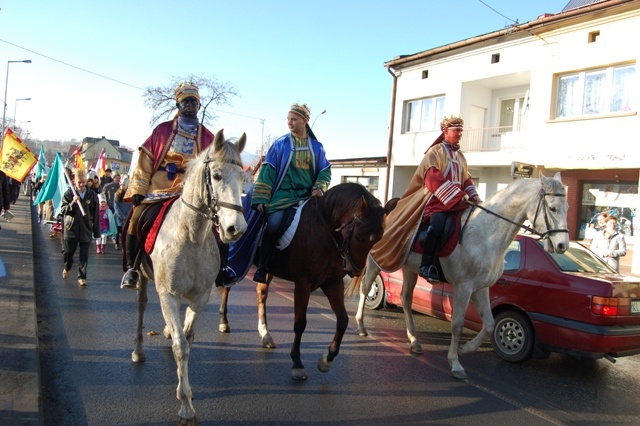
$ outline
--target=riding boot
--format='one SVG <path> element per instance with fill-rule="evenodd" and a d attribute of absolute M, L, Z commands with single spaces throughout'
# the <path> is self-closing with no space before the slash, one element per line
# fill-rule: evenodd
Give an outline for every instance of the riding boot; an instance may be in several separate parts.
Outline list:
<path fill-rule="evenodd" d="M 236 281 L 236 277 L 232 273 L 232 271 L 227 267 L 228 259 L 229 245 L 218 241 L 218 246 L 220 254 L 220 269 L 215 281 L 216 287 L 223 287 Z"/>
<path fill-rule="evenodd" d="M 422 245 L 423 251 L 419 275 L 431 282 L 439 281 L 439 276 L 436 265 L 436 254 L 438 249 L 440 237 L 430 226 Z"/>
<path fill-rule="evenodd" d="M 277 235 L 265 229 L 262 239 L 260 249 L 260 255 L 259 264 L 254 275 L 253 281 L 261 283 L 267 283 L 268 273 L 268 264 L 277 243 Z"/>
<path fill-rule="evenodd" d="M 134 268 L 136 258 L 140 249 L 139 243 L 137 238 L 135 235 L 127 234 L 125 243 L 126 247 L 126 262 L 127 270 L 122 279 L 121 288 L 136 289 L 139 278 L 139 272 Z"/>

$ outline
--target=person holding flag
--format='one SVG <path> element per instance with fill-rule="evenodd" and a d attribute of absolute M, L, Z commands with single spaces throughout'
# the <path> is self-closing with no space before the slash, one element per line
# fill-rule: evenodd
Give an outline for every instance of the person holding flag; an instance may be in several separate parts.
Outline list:
<path fill-rule="evenodd" d="M 63 216 L 64 229 L 63 236 L 63 247 L 64 267 L 62 273 L 63 279 L 67 279 L 73 263 L 73 257 L 79 246 L 78 282 L 80 286 L 87 286 L 87 266 L 90 246 L 93 239 L 101 238 L 99 215 L 99 208 L 96 192 L 86 187 L 86 174 L 84 170 L 77 169 L 74 173 L 74 179 L 75 185 L 68 189 L 63 196 L 60 211 Z"/>

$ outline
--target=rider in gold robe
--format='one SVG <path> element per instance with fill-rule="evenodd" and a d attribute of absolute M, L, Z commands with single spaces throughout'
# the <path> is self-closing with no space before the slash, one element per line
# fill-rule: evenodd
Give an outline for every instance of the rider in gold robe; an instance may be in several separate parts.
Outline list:
<path fill-rule="evenodd" d="M 198 121 L 197 114 L 200 107 L 199 89 L 191 83 L 181 83 L 175 90 L 176 106 L 179 112 L 173 120 L 162 123 L 155 128 L 150 136 L 139 149 L 140 155 L 131 176 L 124 200 L 134 205 L 129 221 L 125 242 L 126 260 L 126 271 L 121 283 L 122 288 L 136 289 L 139 276 L 134 264 L 140 247 L 136 234 L 137 224 L 145 205 L 178 196 L 182 193 L 182 187 L 186 165 L 213 142 L 214 135 Z"/>

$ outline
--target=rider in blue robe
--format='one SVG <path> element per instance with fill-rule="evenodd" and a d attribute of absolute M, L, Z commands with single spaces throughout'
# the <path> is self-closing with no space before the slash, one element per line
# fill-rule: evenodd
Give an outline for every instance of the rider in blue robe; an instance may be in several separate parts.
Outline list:
<path fill-rule="evenodd" d="M 270 239 L 274 238 L 273 232 L 264 229 L 266 217 L 313 196 L 321 196 L 328 187 L 331 177 L 330 163 L 326 158 L 323 146 L 315 137 L 308 125 L 309 111 L 306 105 L 295 104 L 289 113 L 289 126 L 292 132 L 277 139 L 270 148 L 261 167 L 273 168 L 269 170 L 261 170 L 260 176 L 268 175 L 272 178 L 275 170 L 275 179 L 266 185 L 259 180 L 243 198 L 243 209 L 248 228 L 240 239 L 230 245 L 226 270 L 227 277 L 225 284 L 236 282 L 243 278 L 250 268 L 263 233 Z M 306 155 L 312 179 L 310 187 L 297 189 L 283 188 L 283 182 L 301 182 L 291 173 L 297 166 L 301 156 Z M 270 253 L 264 253 L 263 247 L 259 269 L 255 274 L 261 276 L 260 282 L 266 282 L 266 266 Z M 302 117 L 304 132 L 300 132 L 301 128 L 296 129 L 291 122 Z M 263 241 L 263 245 L 275 246 L 275 241 Z M 274 196 L 281 189 L 286 190 L 286 195 L 282 196 L 282 192 Z M 270 186 L 270 192 L 260 193 Z M 274 247 L 266 247 L 266 251 L 272 251 Z M 269 208 L 272 201 L 274 207 Z M 258 191 L 254 192 L 258 186 Z"/>

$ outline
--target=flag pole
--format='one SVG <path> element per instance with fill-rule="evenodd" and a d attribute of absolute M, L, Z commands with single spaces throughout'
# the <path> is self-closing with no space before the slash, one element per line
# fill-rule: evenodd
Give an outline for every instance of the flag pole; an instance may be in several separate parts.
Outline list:
<path fill-rule="evenodd" d="M 71 189 L 75 197 L 78 197 L 77 203 L 80 210 L 83 216 L 87 215 L 86 214 L 82 206 L 79 199 L 79 196 L 74 187 L 73 183 L 68 175 L 67 170 L 68 169 L 64 168 L 64 174 L 68 183 L 69 183 Z"/>

